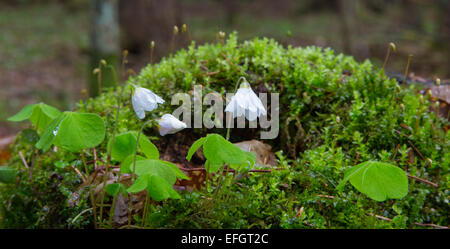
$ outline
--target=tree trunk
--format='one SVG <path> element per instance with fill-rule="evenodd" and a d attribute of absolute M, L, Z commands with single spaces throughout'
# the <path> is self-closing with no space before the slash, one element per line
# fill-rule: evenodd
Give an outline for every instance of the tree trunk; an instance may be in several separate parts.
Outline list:
<path fill-rule="evenodd" d="M 120 58 L 120 40 L 119 33 L 118 10 L 118 0 L 92 0 L 91 5 L 92 22 L 91 37 L 91 51 L 89 64 L 90 68 L 89 87 L 88 86 L 90 96 L 98 96 L 100 88 L 112 86 L 115 84 L 115 78 L 111 69 L 103 66 L 101 66 L 101 83 L 98 82 L 98 74 L 93 74 L 93 71 L 100 66 L 100 60 L 104 59 L 108 65 L 112 65 L 117 70 Z"/>
<path fill-rule="evenodd" d="M 351 54 L 354 52 L 353 43 L 353 34 L 352 30 L 354 29 L 355 25 L 354 19 L 356 0 L 339 0 L 339 9 L 341 29 L 342 41 L 342 46 L 345 53 Z"/>

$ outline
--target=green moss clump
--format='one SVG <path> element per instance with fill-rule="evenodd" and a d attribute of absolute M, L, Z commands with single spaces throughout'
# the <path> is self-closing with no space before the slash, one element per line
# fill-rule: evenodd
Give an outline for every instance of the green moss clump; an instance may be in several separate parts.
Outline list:
<path fill-rule="evenodd" d="M 238 77 L 245 76 L 257 92 L 280 92 L 280 137 L 268 142 L 278 151 L 279 169 L 269 174 L 253 173 L 238 184 L 230 183 L 223 186 L 223 195 L 212 205 L 208 198 L 210 189 L 184 194 L 181 200 L 172 200 L 150 207 L 149 225 L 153 227 L 178 228 L 354 228 L 416 228 L 415 223 L 431 223 L 444 226 L 449 224 L 448 206 L 450 153 L 448 153 L 449 135 L 443 129 L 449 123 L 429 111 L 430 101 L 427 95 L 422 99 L 415 86 L 401 88 L 395 80 L 387 77 L 381 69 L 374 67 L 368 60 L 360 64 L 350 57 L 317 47 L 284 47 L 272 39 L 260 38 L 239 43 L 236 35 L 232 34 L 225 44 L 192 45 L 157 64 L 148 66 L 128 82 L 151 89 L 168 101 L 175 93 L 191 91 L 194 84 L 202 84 L 204 93 L 215 91 L 220 94 L 233 91 Z M 70 223 L 77 214 L 89 207 L 85 195 L 77 206 L 67 208 L 67 201 L 80 184 L 79 177 L 68 167 L 55 167 L 55 163 L 71 165 L 78 160 L 78 155 L 60 151 L 40 156 L 33 174 L 34 185 L 41 194 L 36 197 L 24 170 L 17 185 L 2 185 L 0 192 L 5 224 L 9 227 L 81 227 L 92 226 L 92 216 L 79 217 L 74 224 Z M 399 200 L 392 200 L 376 204 L 348 184 L 342 193 L 334 188 L 342 178 L 344 170 L 367 159 L 394 163 L 411 175 L 437 183 L 438 188 L 410 179 L 409 195 Z M 107 137 L 97 150 L 101 159 L 106 157 L 105 146 L 111 135 L 119 89 L 112 89 L 98 97 L 78 104 L 77 111 L 99 113 L 107 123 Z M 189 146 L 196 139 L 208 132 L 226 133 L 224 129 L 193 129 L 185 130 L 170 138 L 161 139 L 157 144 L 161 148 L 175 142 Z M 124 88 L 124 100 L 118 126 L 119 132 L 138 129 L 139 123 L 131 107 L 130 86 Z M 232 142 L 258 138 L 258 130 L 247 128 L 243 131 L 232 130 Z M 167 104 L 148 114 L 152 119 L 178 108 Z M 13 148 L 15 152 L 33 150 L 19 136 Z M 373 219 L 368 213 L 374 213 L 391 218 L 391 222 Z M 144 133 L 157 140 L 157 133 L 149 126 Z M 9 164 L 20 168 L 21 160 L 16 155 Z M 53 173 L 64 177 L 56 184 L 50 180 Z M 178 163 L 185 164 L 184 155 L 180 155 Z"/>

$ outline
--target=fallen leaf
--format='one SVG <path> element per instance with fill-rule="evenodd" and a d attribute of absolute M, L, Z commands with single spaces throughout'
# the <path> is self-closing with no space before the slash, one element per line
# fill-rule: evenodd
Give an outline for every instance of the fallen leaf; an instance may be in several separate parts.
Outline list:
<path fill-rule="evenodd" d="M 275 154 L 271 151 L 272 147 L 269 145 L 257 140 L 253 139 L 253 140 L 240 142 L 234 144 L 239 147 L 241 150 L 246 151 L 254 152 L 256 155 L 256 165 L 261 166 L 276 166 L 277 164 Z"/>

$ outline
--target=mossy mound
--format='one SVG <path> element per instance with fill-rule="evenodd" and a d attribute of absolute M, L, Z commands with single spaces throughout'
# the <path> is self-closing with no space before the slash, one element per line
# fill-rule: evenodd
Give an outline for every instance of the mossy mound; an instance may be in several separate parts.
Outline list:
<path fill-rule="evenodd" d="M 359 64 L 351 57 L 336 53 L 332 50 L 315 47 L 284 47 L 273 40 L 263 38 L 239 43 L 234 33 L 225 43 L 209 44 L 196 47 L 195 42 L 187 49 L 142 70 L 139 75 L 130 78 L 128 82 L 151 89 L 167 101 L 162 107 L 150 113 L 148 119 L 156 118 L 175 109 L 168 101 L 175 93 L 192 91 L 194 84 L 202 85 L 204 93 L 216 91 L 219 95 L 233 91 L 238 77 L 245 76 L 256 92 L 280 93 L 280 134 L 277 139 L 268 141 L 278 153 L 279 165 L 270 173 L 252 173 L 235 184 L 224 185 L 222 196 L 213 202 L 209 201 L 212 194 L 208 188 L 192 193 L 184 192 L 181 200 L 170 200 L 150 207 L 149 226 L 156 228 L 328 228 L 414 228 L 417 223 L 447 226 L 449 222 L 448 210 L 450 153 L 448 153 L 449 135 L 443 129 L 449 123 L 428 110 L 431 104 L 428 96 L 422 97 L 413 85 L 403 88 L 394 80 L 387 77 L 381 69 L 375 67 L 368 61 Z M 79 166 L 79 155 L 59 150 L 37 157 L 33 174 L 33 188 L 30 183 L 27 171 L 22 170 L 16 184 L 2 185 L 0 193 L 5 227 L 81 227 L 92 226 L 92 216 L 85 215 L 73 218 L 90 206 L 85 195 L 76 206 L 68 207 L 67 203 L 82 182 L 69 165 Z M 359 162 L 369 160 L 389 162 L 402 168 L 410 175 L 436 183 L 438 187 L 409 179 L 409 194 L 401 199 L 375 203 L 348 184 L 342 193 L 335 189 L 345 170 Z M 104 118 L 108 129 L 105 141 L 96 150 L 98 158 L 106 158 L 105 146 L 112 132 L 120 88 L 112 89 L 96 98 L 80 102 L 76 111 L 97 113 Z M 144 132 L 155 141 L 161 152 L 176 146 L 190 146 L 194 140 L 207 133 L 213 132 L 225 134 L 225 129 L 188 129 L 161 139 L 152 127 L 147 127 Z M 131 107 L 130 86 L 126 86 L 118 124 L 119 133 L 139 129 L 140 123 Z M 259 129 L 232 130 L 232 142 L 259 138 Z M 33 149 L 21 133 L 13 146 L 14 155 L 21 151 L 29 158 Z M 8 165 L 23 169 L 20 157 L 14 156 Z M 189 166 L 182 153 L 172 159 L 177 163 Z M 374 220 L 369 214 L 374 212 L 391 220 Z"/>

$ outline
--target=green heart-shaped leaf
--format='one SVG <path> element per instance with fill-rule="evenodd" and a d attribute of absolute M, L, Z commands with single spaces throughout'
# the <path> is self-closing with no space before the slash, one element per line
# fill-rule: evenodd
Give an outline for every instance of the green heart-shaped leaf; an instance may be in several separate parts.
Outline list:
<path fill-rule="evenodd" d="M 139 138 L 139 147 L 146 157 L 150 159 L 159 159 L 159 152 L 157 148 L 145 135 L 141 134 Z"/>
<path fill-rule="evenodd" d="M 240 165 L 246 161 L 247 157 L 243 151 L 238 147 L 225 139 L 221 136 L 217 134 L 208 134 L 205 141 L 203 145 L 203 152 L 205 156 L 212 165 L 224 164 L 224 163 L 236 165 Z"/>
<path fill-rule="evenodd" d="M 13 116 L 7 119 L 8 121 L 17 122 L 29 119 L 41 134 L 47 126 L 52 122 L 52 120 L 59 116 L 61 113 L 59 110 L 49 105 L 43 103 L 34 104 L 25 106 L 20 112 Z"/>
<path fill-rule="evenodd" d="M 115 196 L 122 193 L 126 193 L 127 190 L 123 184 L 117 183 L 111 183 L 113 184 L 108 184 L 105 189 L 108 194 L 112 196 Z"/>
<path fill-rule="evenodd" d="M 180 195 L 173 189 L 172 185 L 168 183 L 165 179 L 157 175 L 153 175 L 148 178 L 149 181 L 147 189 L 151 197 L 156 201 L 160 201 L 165 200 L 169 198 L 175 199 L 179 199 Z"/>
<path fill-rule="evenodd" d="M 157 175 L 165 179 L 168 183 L 172 185 L 175 184 L 176 180 L 176 174 L 174 170 L 169 166 L 165 163 L 159 160 L 150 159 L 146 159 L 146 160 L 137 161 L 136 164 L 135 169 L 135 173 L 140 176 L 146 174 Z"/>
<path fill-rule="evenodd" d="M 368 161 L 357 165 L 347 170 L 344 175 L 344 179 L 339 184 L 336 188 L 341 189 L 348 180 L 356 189 L 365 194 L 370 198 L 377 201 L 384 201 L 389 198 L 394 199 L 399 199 L 407 195 L 408 191 L 408 178 L 404 171 L 398 167 L 387 163 L 372 161 Z"/>
<path fill-rule="evenodd" d="M 179 199 L 180 195 L 173 189 L 172 185 L 167 182 L 164 178 L 158 175 L 154 175 L 147 173 L 138 177 L 136 181 L 127 191 L 131 193 L 136 193 L 142 191 L 146 189 L 149 193 L 153 200 L 158 201 L 169 199 L 167 198 Z"/>
<path fill-rule="evenodd" d="M 132 167 L 134 160 L 134 154 L 130 155 L 121 163 L 120 173 L 131 173 L 132 171 Z M 136 162 L 141 160 L 145 160 L 146 158 L 142 156 L 138 155 L 136 155 Z"/>
<path fill-rule="evenodd" d="M 46 129 L 40 140 L 36 145 L 36 147 L 45 151 L 49 148 L 52 143 L 62 148 L 73 152 L 77 152 L 83 149 L 95 147 L 104 140 L 106 129 L 105 124 L 102 118 L 96 114 L 86 113 L 65 112 L 54 119 Z"/>
<path fill-rule="evenodd" d="M 170 162 L 166 161 L 160 161 L 163 163 L 172 168 L 176 174 L 176 176 L 178 179 L 182 179 L 189 180 L 190 178 L 184 174 L 178 166 Z"/>
<path fill-rule="evenodd" d="M 206 139 L 206 137 L 202 137 L 194 142 L 191 146 L 188 151 L 188 153 L 186 157 L 187 160 L 190 161 L 193 155 L 204 143 Z"/>
<path fill-rule="evenodd" d="M 124 132 L 126 133 L 119 134 L 114 137 L 114 143 L 112 146 L 112 137 L 108 143 L 108 148 L 111 148 L 111 158 L 114 160 L 122 162 L 124 160 L 129 156 L 134 154 L 136 146 L 136 139 L 135 135 L 130 132 Z"/>

